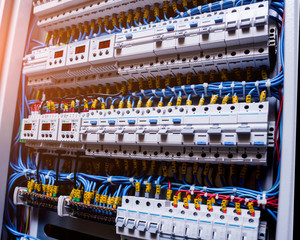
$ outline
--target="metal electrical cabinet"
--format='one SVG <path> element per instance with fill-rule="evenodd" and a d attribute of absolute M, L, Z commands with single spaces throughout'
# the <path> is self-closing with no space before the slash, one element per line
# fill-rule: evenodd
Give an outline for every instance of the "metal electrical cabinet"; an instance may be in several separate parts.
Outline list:
<path fill-rule="evenodd" d="M 270 1 L 226 0 L 222 1 L 190 0 L 157 1 L 133 0 L 38 0 L 1 0 L 0 5 L 0 133 L 1 166 L 0 170 L 1 190 L 0 204 L 2 239 L 223 239 L 293 239 L 294 224 L 295 166 L 296 146 L 299 44 L 299 1 Z"/>

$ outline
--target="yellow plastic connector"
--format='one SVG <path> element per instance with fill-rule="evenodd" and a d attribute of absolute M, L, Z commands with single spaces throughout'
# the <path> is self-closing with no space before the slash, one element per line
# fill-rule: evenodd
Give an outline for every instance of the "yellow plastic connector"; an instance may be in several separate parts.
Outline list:
<path fill-rule="evenodd" d="M 199 163 L 195 162 L 193 164 L 193 168 L 192 172 L 193 170 L 193 175 L 197 174 L 198 170 L 198 164 Z"/>
<path fill-rule="evenodd" d="M 218 99 L 218 95 L 212 95 L 210 102 L 210 104 L 215 104 L 216 103 Z"/>
<path fill-rule="evenodd" d="M 172 190 L 170 189 L 168 189 L 166 194 L 166 198 L 167 200 L 171 200 L 172 192 Z"/>
<path fill-rule="evenodd" d="M 203 71 L 199 71 L 198 74 L 198 80 L 200 84 L 203 84 L 204 82 L 204 72 Z"/>
<path fill-rule="evenodd" d="M 135 190 L 136 192 L 140 192 L 140 186 L 141 186 L 140 182 L 136 181 L 138 182 L 135 182 Z"/>
<path fill-rule="evenodd" d="M 223 198 L 221 205 L 221 209 L 223 213 L 227 213 L 227 206 L 229 201 L 228 200 L 224 200 Z"/>
<path fill-rule="evenodd" d="M 161 191 L 161 185 L 156 185 L 156 190 L 155 194 L 158 195 L 160 195 Z"/>
<path fill-rule="evenodd" d="M 186 162 L 182 162 L 182 165 L 181 170 L 182 174 L 186 174 L 187 172 L 187 163 Z"/>
<path fill-rule="evenodd" d="M 188 209 L 189 205 L 188 203 L 188 199 L 189 198 L 185 197 L 183 199 L 183 204 L 184 208 Z"/>
<path fill-rule="evenodd" d="M 246 101 L 245 99 L 246 103 L 251 103 L 251 95 L 246 95 Z"/>
<path fill-rule="evenodd" d="M 265 90 L 261 92 L 260 97 L 260 102 L 264 102 L 266 99 L 267 92 Z"/>
<path fill-rule="evenodd" d="M 248 202 L 247 206 L 249 210 L 251 216 L 254 216 L 255 212 L 253 205 L 253 202 Z"/>
<path fill-rule="evenodd" d="M 232 96 L 232 103 L 234 104 L 238 103 L 238 96 L 236 94 Z"/>
<path fill-rule="evenodd" d="M 212 201 L 213 200 L 209 199 L 207 201 L 207 208 L 211 213 L 213 210 Z"/>
<path fill-rule="evenodd" d="M 96 104 L 97 106 L 98 100 L 96 99 L 94 99 L 91 105 L 91 109 L 94 110 L 96 109 Z"/>
<path fill-rule="evenodd" d="M 240 215 L 241 215 L 241 211 L 240 204 L 241 203 L 237 202 L 235 204 L 235 209 L 237 214 Z"/>
<path fill-rule="evenodd" d="M 222 104 L 227 104 L 228 100 L 229 102 L 230 97 L 231 96 L 227 95 L 223 97 L 225 98 L 222 99 Z"/>
<path fill-rule="evenodd" d="M 178 198 L 175 194 L 173 197 L 173 206 L 176 208 L 178 205 Z"/>
<path fill-rule="evenodd" d="M 194 201 L 195 208 L 198 210 L 200 210 L 200 202 L 199 198 L 195 198 Z"/>
<path fill-rule="evenodd" d="M 175 161 L 172 161 L 172 172 L 176 174 L 177 172 L 177 166 Z"/>
<path fill-rule="evenodd" d="M 150 193 L 151 189 L 151 183 L 146 183 L 146 187 L 145 192 Z"/>

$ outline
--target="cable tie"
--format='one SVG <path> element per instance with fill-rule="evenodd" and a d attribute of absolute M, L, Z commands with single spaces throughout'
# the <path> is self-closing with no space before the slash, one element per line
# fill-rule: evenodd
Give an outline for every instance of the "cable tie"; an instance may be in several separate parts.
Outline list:
<path fill-rule="evenodd" d="M 195 185 L 193 185 L 195 184 L 191 185 L 190 189 L 191 193 L 191 195 L 194 195 Z"/>
<path fill-rule="evenodd" d="M 129 179 L 129 180 L 134 187 L 134 178 L 132 177 L 130 178 Z"/>
<path fill-rule="evenodd" d="M 243 98 L 247 97 L 246 96 L 246 92 L 245 88 L 246 82 L 244 81 L 242 81 L 243 91 Z"/>
<path fill-rule="evenodd" d="M 177 99 L 177 93 L 176 95 L 175 87 L 174 87 L 172 88 L 171 89 L 171 90 L 174 94 Z"/>
<path fill-rule="evenodd" d="M 152 92 L 155 97 L 158 97 L 156 93 L 156 90 L 154 89 L 152 89 Z"/>
<path fill-rule="evenodd" d="M 145 186 L 147 184 L 147 180 L 144 180 L 143 183 Z"/>
<path fill-rule="evenodd" d="M 235 198 L 235 197 L 236 196 L 232 195 L 231 194 L 230 199 L 232 203 L 233 201 Z"/>
<path fill-rule="evenodd" d="M 270 96 L 271 98 L 271 88 L 270 90 L 271 84 L 270 80 L 269 78 L 266 82 L 266 85 L 265 83 L 267 90 L 269 98 Z"/>
<path fill-rule="evenodd" d="M 194 83 L 192 86 L 191 84 L 191 87 L 194 93 L 194 95 L 197 95 L 195 88 L 195 87 Z"/>
<path fill-rule="evenodd" d="M 207 192 L 205 192 L 204 195 L 204 197 L 207 197 Z"/>
<path fill-rule="evenodd" d="M 140 90 L 144 97 L 146 97 L 146 96 L 143 89 Z"/>
<path fill-rule="evenodd" d="M 23 171 L 26 175 L 27 173 L 27 172 L 31 171 L 31 169 L 24 169 Z"/>
<path fill-rule="evenodd" d="M 31 173 L 35 175 L 36 171 L 37 170 L 32 170 Z"/>
<path fill-rule="evenodd" d="M 259 81 L 256 81 L 255 84 L 257 90 L 258 96 L 260 96 L 259 83 Z"/>
<path fill-rule="evenodd" d="M 219 0 L 220 8 L 222 11 L 223 9 L 223 0 L 221 0 L 220 2 Z"/>
<path fill-rule="evenodd" d="M 183 17 L 184 16 L 184 12 L 180 12 L 180 16 Z"/>
<path fill-rule="evenodd" d="M 219 86 L 219 94 L 221 98 L 222 96 L 222 90 L 223 88 L 222 81 Z"/>
<path fill-rule="evenodd" d="M 45 179 L 48 179 L 52 170 L 51 170 L 49 172 L 48 170 L 47 176 L 46 174 Z"/>
<path fill-rule="evenodd" d="M 235 83 L 233 81 L 231 84 L 232 91 L 232 95 L 234 95 L 234 91 Z"/>
<path fill-rule="evenodd" d="M 267 203 L 266 197 L 266 193 L 267 192 L 263 191 L 261 202 L 261 203 L 263 207 L 264 209 Z"/>
<path fill-rule="evenodd" d="M 155 179 L 154 184 L 157 185 L 157 180 L 156 181 Z"/>
<path fill-rule="evenodd" d="M 116 185 L 112 183 L 112 176 L 111 176 L 107 178 L 107 180 L 110 184 L 114 185 Z"/>
<path fill-rule="evenodd" d="M 212 12 L 212 8 L 211 10 L 212 4 L 210 3 L 209 2 L 208 6 L 210 10 L 210 12 Z"/>
<path fill-rule="evenodd" d="M 232 189 L 234 196 L 236 193 L 237 189 L 235 188 Z"/>
<path fill-rule="evenodd" d="M 203 83 L 204 93 L 205 96 L 209 96 L 207 94 L 208 83 L 204 82 L 206 83 Z"/>
<path fill-rule="evenodd" d="M 207 190 L 207 186 L 203 186 L 203 191 L 206 192 Z"/>
<path fill-rule="evenodd" d="M 249 198 L 245 198 L 244 201 L 245 204 L 243 205 L 247 205 L 247 203 L 248 203 L 250 199 Z"/>
<path fill-rule="evenodd" d="M 66 178 L 70 180 L 71 180 L 71 175 L 74 173 L 70 173 Z"/>
<path fill-rule="evenodd" d="M 163 89 L 161 90 L 164 97 L 166 97 L 165 93 L 165 89 Z"/>
<path fill-rule="evenodd" d="M 182 84 L 181 88 L 183 91 L 186 96 L 187 94 L 185 90 L 185 86 L 183 85 Z"/>
<path fill-rule="evenodd" d="M 201 15 L 202 13 L 202 9 L 201 11 L 202 7 L 201 5 L 197 7 L 199 12 L 200 12 Z"/>
<path fill-rule="evenodd" d="M 131 96 L 134 96 L 135 98 L 136 94 L 135 92 L 131 94 L 133 95 Z"/>
<path fill-rule="evenodd" d="M 190 10 L 186 11 L 189 16 L 191 16 L 191 10 L 189 9 Z"/>
<path fill-rule="evenodd" d="M 218 200 L 219 198 L 219 194 L 216 194 L 215 199 Z"/>

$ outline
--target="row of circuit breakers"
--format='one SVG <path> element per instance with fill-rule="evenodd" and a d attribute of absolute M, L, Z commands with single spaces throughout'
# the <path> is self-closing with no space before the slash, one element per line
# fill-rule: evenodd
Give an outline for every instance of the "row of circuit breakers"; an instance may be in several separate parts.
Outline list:
<path fill-rule="evenodd" d="M 27 119 L 23 119 L 21 133 L 21 139 L 26 141 L 27 146 L 52 150 L 63 149 L 69 151 L 85 151 L 85 155 L 125 158 L 168 160 L 173 161 L 212 161 L 262 164 L 266 164 L 266 157 L 267 147 L 273 145 L 273 139 L 275 119 L 270 110 L 269 102 L 260 102 L 256 103 L 241 103 L 221 105 L 217 104 L 212 104 L 201 106 L 180 106 L 164 107 L 121 109 L 92 110 L 80 113 L 50 113 L 42 114 L 34 113 Z"/>
<path fill-rule="evenodd" d="M 58 46 L 52 46 L 37 50 L 24 57 L 24 65 L 23 72 L 28 78 L 28 86 L 45 87 L 53 85 L 64 87 L 94 83 L 102 83 L 120 82 L 134 79 L 161 76 L 181 74 L 192 72 L 196 74 L 200 71 L 208 73 L 212 70 L 220 73 L 222 69 L 233 70 L 237 68 L 242 69 L 249 67 L 253 69 L 259 69 L 263 66 L 268 68 L 270 64 L 269 57 L 269 46 L 275 46 L 276 28 L 268 25 L 268 2 L 261 2 L 243 6 L 235 7 L 210 13 L 158 22 L 122 30 L 120 33 L 106 35 Z"/>

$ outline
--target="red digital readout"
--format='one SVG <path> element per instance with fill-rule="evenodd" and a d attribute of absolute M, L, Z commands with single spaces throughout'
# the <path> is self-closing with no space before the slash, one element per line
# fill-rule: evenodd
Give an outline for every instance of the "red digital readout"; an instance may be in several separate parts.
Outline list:
<path fill-rule="evenodd" d="M 83 46 L 79 46 L 75 48 L 75 54 L 77 54 L 85 52 L 85 45 L 81 45 Z"/>
<path fill-rule="evenodd" d="M 106 40 L 106 41 L 99 42 L 99 49 L 109 48 L 110 46 L 110 40 Z"/>
<path fill-rule="evenodd" d="M 71 131 L 72 127 L 72 124 L 70 123 L 63 123 L 62 126 L 61 130 L 64 131 Z"/>
<path fill-rule="evenodd" d="M 55 52 L 54 57 L 55 58 L 59 58 L 63 56 L 63 50 Z"/>
<path fill-rule="evenodd" d="M 50 129 L 50 123 L 43 123 L 42 126 L 42 131 L 49 131 Z"/>
<path fill-rule="evenodd" d="M 31 130 L 32 128 L 32 124 L 24 124 L 24 130 Z"/>

